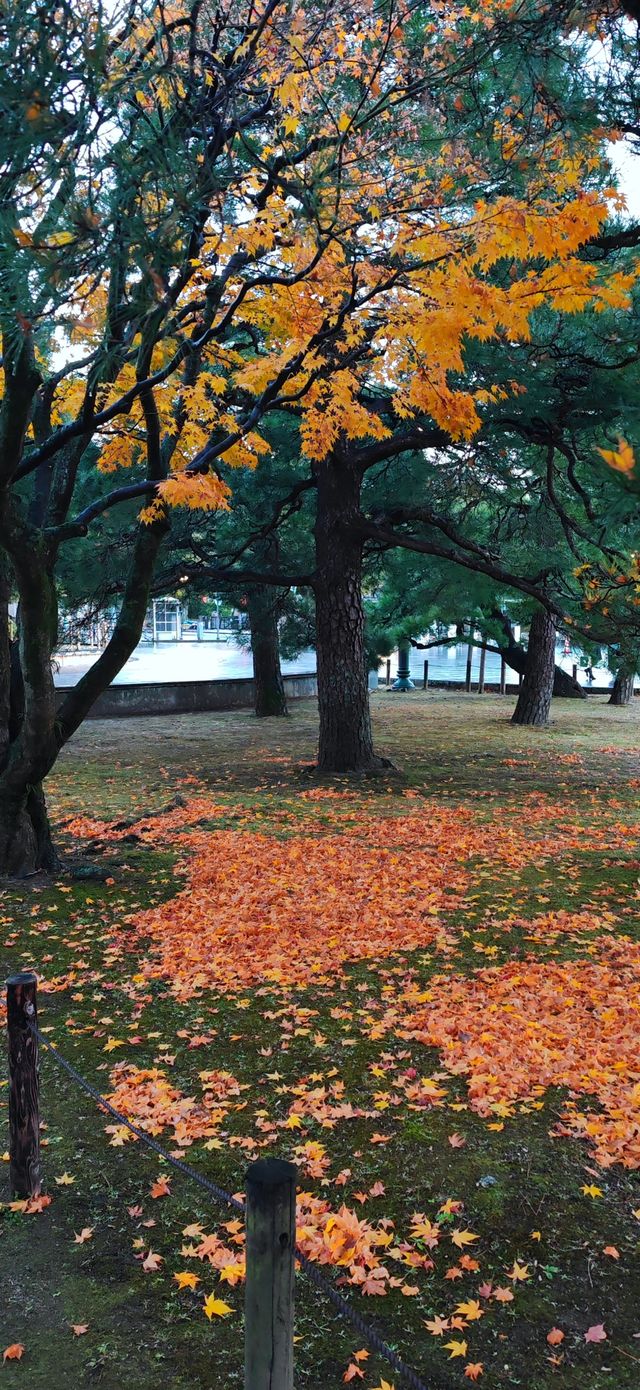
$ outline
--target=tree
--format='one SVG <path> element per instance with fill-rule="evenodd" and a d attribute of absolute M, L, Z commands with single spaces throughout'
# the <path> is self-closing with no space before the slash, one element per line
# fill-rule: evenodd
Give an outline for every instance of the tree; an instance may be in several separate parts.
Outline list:
<path fill-rule="evenodd" d="M 41 6 L 30 0 L 3 16 L 0 56 L 11 100 L 3 120 L 0 315 L 3 339 L 4 392 L 0 414 L 0 545 L 7 568 L 6 589 L 19 597 L 19 652 L 9 661 L 5 606 L 1 637 L 0 873 L 25 873 L 54 864 L 41 787 L 61 748 L 133 649 L 142 628 L 152 577 L 173 505 L 212 509 L 229 502 L 217 461 L 252 466 L 265 446 L 256 426 L 282 400 L 300 399 L 334 363 L 337 342 L 349 318 L 365 317 L 378 296 L 391 292 L 403 272 L 403 257 L 375 251 L 373 232 L 353 257 L 389 156 L 389 136 L 403 102 L 419 106 L 425 80 L 413 78 L 407 45 L 420 43 L 421 24 L 404 38 L 401 9 L 390 5 L 382 22 L 363 2 L 348 39 L 334 0 L 321 12 L 303 0 L 292 19 L 286 0 L 269 0 L 261 9 L 235 1 L 224 11 L 196 0 L 177 10 L 158 3 L 112 6 L 107 17 L 93 0 L 61 0 L 54 27 Z M 135 529 L 118 619 L 109 646 L 56 713 L 50 660 L 57 638 L 57 566 L 62 545 L 88 535 L 97 518 L 135 498 L 148 502 Z M 106 491 L 99 484 L 77 509 L 77 486 L 93 447 L 105 476 L 127 467 L 129 478 Z M 402 224 L 410 163 L 398 158 L 384 188 L 386 215 Z"/>
<path fill-rule="evenodd" d="M 545 726 L 548 721 L 553 691 L 555 660 L 556 628 L 552 617 L 544 609 L 538 609 L 534 614 L 530 625 L 526 668 L 512 720 L 514 724 Z"/>
<path fill-rule="evenodd" d="M 370 468 L 420 448 L 462 446 L 482 429 L 484 412 L 505 394 L 479 377 L 469 351 L 493 341 L 507 352 L 530 337 L 534 311 L 566 312 L 625 305 L 633 276 L 580 252 L 599 235 L 607 216 L 598 103 L 573 84 L 570 115 L 562 107 L 563 82 L 588 53 L 571 12 L 510 13 L 490 4 L 452 16 L 396 0 L 380 11 L 359 0 L 346 27 L 337 1 L 300 0 L 292 17 L 287 0 L 268 0 L 260 11 L 234 0 L 225 12 L 198 0 L 175 12 L 155 3 L 103 15 L 91 0 L 62 4 L 56 30 L 33 0 L 7 17 L 0 56 L 15 98 L 3 130 L 4 219 L 0 241 L 5 388 L 1 412 L 0 541 L 19 600 L 19 680 L 12 683 L 5 642 L 0 709 L 14 701 L 1 742 L 0 873 L 51 864 L 40 788 L 60 749 L 135 646 L 172 508 L 214 510 L 230 504 L 225 469 L 255 465 L 269 448 L 261 427 L 268 413 L 293 412 L 317 491 L 316 548 L 322 768 L 376 767 L 366 700 L 360 572 L 364 545 L 409 544 L 404 518 L 373 520 L 360 516 L 362 481 Z M 98 518 L 135 498 L 147 502 L 134 531 L 118 621 L 107 649 L 56 713 L 49 660 L 56 640 L 57 569 L 61 547 L 88 534 Z M 466 538 L 445 546 L 445 557 L 503 581 L 509 572 Z M 77 484 L 93 449 L 113 488 L 98 486 L 77 510 Z M 516 589 L 550 605 L 539 583 L 512 573 Z M 478 91 L 487 117 L 478 128 Z M 340 641 L 331 649 L 339 610 Z"/>

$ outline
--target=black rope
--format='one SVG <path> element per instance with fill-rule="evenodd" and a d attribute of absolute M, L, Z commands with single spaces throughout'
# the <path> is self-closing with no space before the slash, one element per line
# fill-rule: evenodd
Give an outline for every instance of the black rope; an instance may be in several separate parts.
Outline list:
<path fill-rule="evenodd" d="M 54 1058 L 63 1069 L 100 1107 L 125 1127 L 168 1164 L 193 1180 L 218 1200 L 244 1213 L 244 1203 L 192 1167 L 170 1153 L 146 1132 L 117 1110 L 42 1034 L 34 1023 L 30 1022 L 29 1027 L 39 1042 Z M 337 1311 L 353 1325 L 374 1350 L 385 1359 L 412 1390 L 430 1390 L 417 1374 L 350 1304 L 300 1249 L 296 1245 L 294 1254 L 306 1275 L 329 1299 Z"/>

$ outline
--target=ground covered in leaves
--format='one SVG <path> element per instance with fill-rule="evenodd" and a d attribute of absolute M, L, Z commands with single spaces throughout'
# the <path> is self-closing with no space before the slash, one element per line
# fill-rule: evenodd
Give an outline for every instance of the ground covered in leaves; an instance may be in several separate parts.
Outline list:
<path fill-rule="evenodd" d="M 546 732 L 511 728 L 511 699 L 433 694 L 373 696 L 378 745 L 399 768 L 378 779 L 317 780 L 311 772 L 316 714 L 308 701 L 297 705 L 290 720 L 258 722 L 244 714 L 88 723 L 66 751 L 53 780 L 52 805 L 60 840 L 100 868 L 101 878 L 5 889 L 0 898 L 0 962 L 6 972 L 32 967 L 40 974 L 40 1024 L 47 1036 L 122 1112 L 231 1193 L 241 1192 L 247 1161 L 269 1152 L 294 1159 L 299 1168 L 298 1243 L 429 1385 L 628 1390 L 640 1384 L 640 1171 L 639 708 L 611 709 L 602 699 L 556 703 Z M 45 1197 L 29 1211 L 9 1201 L 7 1164 L 0 1171 L 1 1385 L 118 1387 L 124 1382 L 215 1390 L 242 1385 L 244 1224 L 107 1118 L 46 1055 L 42 1061 Z M 399 1378 L 300 1275 L 297 1282 L 296 1387 L 335 1390 L 343 1384 L 401 1390 Z"/>

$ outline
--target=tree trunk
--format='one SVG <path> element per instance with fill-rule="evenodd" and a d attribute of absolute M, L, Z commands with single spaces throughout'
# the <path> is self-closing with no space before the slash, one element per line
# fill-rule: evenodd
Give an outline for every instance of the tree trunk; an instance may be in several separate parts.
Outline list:
<path fill-rule="evenodd" d="M 631 702 L 634 692 L 635 676 L 635 672 L 629 672 L 627 668 L 621 667 L 616 673 L 614 683 L 608 703 L 615 706 L 626 706 Z"/>
<path fill-rule="evenodd" d="M 548 721 L 554 685 L 556 629 L 553 619 L 545 610 L 539 609 L 535 612 L 530 626 L 526 668 L 512 722 L 519 725 L 544 726 Z"/>
<path fill-rule="evenodd" d="M 247 599 L 253 661 L 255 700 L 255 712 L 257 717 L 284 716 L 288 714 L 284 684 L 281 671 L 277 619 L 278 602 L 276 592 L 265 585 L 256 585 L 248 592 Z"/>
<path fill-rule="evenodd" d="M 58 864 L 51 836 L 42 784 L 54 764 L 62 746 L 80 724 L 91 705 L 128 658 L 139 639 L 148 602 L 150 581 L 160 541 L 165 529 L 164 522 L 140 527 L 119 617 L 106 649 L 77 685 L 70 690 L 57 713 L 51 659 L 57 638 L 56 594 L 46 545 L 15 507 L 0 519 L 3 552 L 9 556 L 20 598 L 18 644 L 13 644 L 9 675 L 10 700 L 7 741 L 0 732 L 0 877 L 27 877 L 40 871 L 53 872 Z M 0 616 L 0 710 L 6 708 L 3 628 Z"/>
<path fill-rule="evenodd" d="M 554 670 L 553 697 L 587 699 L 586 693 L 582 686 L 573 677 L 571 673 L 564 671 L 562 667 L 555 665 Z M 500 647 L 500 652 L 509 667 L 524 676 L 527 666 L 527 651 L 518 643 L 514 643 L 507 646 Z"/>
<path fill-rule="evenodd" d="M 44 794 L 41 783 L 10 800 L 3 798 L 0 807 L 0 877 L 15 878 L 26 878 L 39 872 L 54 873 L 59 866 L 59 861 L 52 838 Z"/>
<path fill-rule="evenodd" d="M 361 579 L 363 542 L 353 529 L 360 512 L 361 474 L 347 456 L 331 455 L 317 465 L 317 513 L 315 530 L 317 579 L 315 584 L 318 698 L 320 722 L 318 761 L 318 770 L 337 773 L 374 770 L 385 764 L 374 755 L 370 715 Z"/>

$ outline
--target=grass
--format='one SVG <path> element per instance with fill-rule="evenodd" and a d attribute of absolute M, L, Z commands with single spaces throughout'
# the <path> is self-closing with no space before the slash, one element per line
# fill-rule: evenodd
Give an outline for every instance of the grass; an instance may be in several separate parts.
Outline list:
<path fill-rule="evenodd" d="M 247 713 L 87 723 L 65 751 L 52 780 L 51 803 L 61 839 L 69 841 L 71 817 L 129 821 L 193 796 L 210 795 L 218 813 L 180 831 L 158 818 L 158 834 L 94 835 L 88 849 L 107 881 L 71 881 L 4 892 L 0 898 L 0 962 L 6 972 L 35 967 L 43 976 L 40 1025 L 95 1085 L 112 1090 L 114 1066 L 161 1067 L 181 1097 L 202 1097 L 204 1069 L 226 1070 L 245 1088 L 219 1125 L 216 1148 L 197 1140 L 185 1151 L 190 1163 L 236 1193 L 258 1144 L 287 1156 L 306 1142 L 325 1146 L 326 1170 L 303 1175 L 303 1187 L 378 1227 L 382 1218 L 394 1223 L 394 1240 L 428 1256 L 426 1245 L 408 1240 L 415 1211 L 435 1219 L 446 1199 L 465 1204 L 460 1214 L 438 1216 L 441 1238 L 431 1272 L 387 1260 L 392 1273 L 417 1294 L 390 1287 L 384 1298 L 346 1294 L 432 1386 L 466 1386 L 465 1365 L 482 1364 L 482 1386 L 534 1390 L 632 1390 L 640 1381 L 637 1255 L 640 1239 L 638 1172 L 619 1163 L 601 1167 L 583 1140 L 553 1134 L 569 1107 L 599 1109 L 559 1084 L 514 1096 L 504 1116 L 472 1108 L 467 1073 L 446 1067 L 448 1052 L 415 1036 L 419 994 L 455 999 L 459 981 L 483 991 L 500 972 L 541 963 L 547 971 L 607 969 L 609 938 L 620 939 L 631 962 L 638 933 L 638 709 L 616 710 L 597 697 L 579 703 L 556 701 L 548 731 L 511 728 L 509 699 L 419 692 L 372 697 L 377 743 L 400 770 L 382 778 L 315 781 L 311 776 L 316 716 L 311 702 L 299 703 L 290 720 L 257 722 Z M 242 1385 L 242 1288 L 220 1283 L 216 1269 L 187 1253 L 183 1229 L 195 1222 L 232 1240 L 220 1225 L 233 1214 L 215 1209 L 198 1188 L 175 1173 L 166 1199 L 148 1195 L 162 1166 L 137 1143 L 115 1148 L 95 1107 L 46 1056 L 41 1064 L 45 1186 L 54 1201 L 39 1215 L 0 1211 L 0 1348 L 20 1341 L 25 1357 L 0 1369 L 0 1385 L 120 1387 L 124 1377 L 144 1390 L 163 1384 L 200 1390 Z M 216 922 L 247 911 L 253 845 L 261 864 L 301 839 L 326 847 L 326 973 L 289 987 L 239 976 L 237 987 L 181 987 L 181 937 L 174 946 L 175 972 L 145 976 L 145 962 L 157 960 L 160 941 L 147 910 L 168 924 L 186 889 L 180 861 L 202 865 L 203 881 L 187 888 Z M 362 909 L 362 935 L 373 919 L 425 924 L 424 943 L 404 950 L 401 935 L 368 959 L 334 962 L 330 921 L 341 905 L 340 845 L 356 862 L 366 853 L 385 890 Z M 337 1390 L 361 1340 L 300 1277 L 297 1290 L 296 1390 Z M 424 1321 L 448 1315 L 486 1283 L 514 1290 L 512 1302 L 479 1297 L 485 1316 L 436 1338 Z M 298 1094 L 339 1082 L 355 1113 L 336 1117 L 303 1111 L 300 1128 L 286 1127 Z M 294 945 L 307 864 L 277 885 L 273 927 Z M 248 866 L 233 899 L 229 878 L 210 885 L 207 876 L 237 845 Z M 461 1266 L 449 1233 L 458 1226 L 479 1235 L 466 1253 L 480 1265 L 449 1280 L 445 1271 Z M 409 1072 L 442 1086 L 442 1104 L 428 1109 L 411 1099 Z M 366 1390 L 398 1379 L 374 1353 L 360 1364 Z M 231 1315 L 208 1323 L 202 1312 L 203 1295 L 213 1291 L 231 1305 Z M 416 858 L 415 886 L 395 891 L 389 847 L 397 853 L 398 873 Z M 151 1248 L 164 1259 L 158 1273 L 144 1273 L 137 1257 Z M 195 1291 L 177 1289 L 173 1273 L 192 1270 L 201 1278 Z M 402 838 L 434 822 L 434 848 Z M 522 1033 L 513 1032 L 513 1056 L 526 1072 L 528 1053 Z M 585 1343 L 585 1330 L 603 1323 L 607 1341 Z M 466 1340 L 466 1355 L 450 1358 L 442 1343 Z M 429 893 L 437 888 L 437 931 L 430 930 Z M 0 1200 L 9 1202 L 7 1166 L 1 1165 Z M 568 915 L 557 932 L 543 924 L 557 911 Z M 529 1271 L 524 1282 L 508 1278 L 516 1260 Z M 208 836 L 197 860 L 191 834 Z M 559 1346 L 546 1341 L 554 1326 L 565 1334 Z M 85 1226 L 94 1230 L 86 1244 L 73 1241 Z M 487 992 L 487 1029 L 497 1012 Z M 594 1183 L 602 1197 L 581 1192 Z"/>

